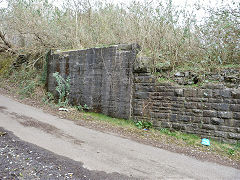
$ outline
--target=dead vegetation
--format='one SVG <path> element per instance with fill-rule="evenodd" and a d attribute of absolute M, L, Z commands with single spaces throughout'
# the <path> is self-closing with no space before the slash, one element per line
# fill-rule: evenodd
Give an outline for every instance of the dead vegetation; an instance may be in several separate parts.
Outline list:
<path fill-rule="evenodd" d="M 151 57 L 143 64 L 148 66 L 154 71 L 157 69 L 167 70 L 171 71 L 180 68 L 199 72 L 210 71 L 219 66 L 230 64 L 240 64 L 239 41 L 240 26 L 239 28 L 240 5 L 236 0 L 226 5 L 220 3 L 217 7 L 212 7 L 201 4 L 197 4 L 193 7 L 194 11 L 190 11 L 188 7 L 175 7 L 171 0 L 164 0 L 159 2 L 145 3 L 134 2 L 128 5 L 119 5 L 103 2 L 105 1 L 77 0 L 70 0 L 61 6 L 56 7 L 47 1 L 39 0 L 30 1 L 26 0 L 15 1 L 7 0 L 9 7 L 0 9 L 0 51 L 5 51 L 15 54 L 29 53 L 40 55 L 31 61 L 35 61 L 37 59 L 50 48 L 61 49 L 73 49 L 104 46 L 112 44 L 127 43 L 137 43 L 143 48 L 139 55 Z M 205 17 L 200 24 L 198 14 L 199 10 L 205 11 Z"/>

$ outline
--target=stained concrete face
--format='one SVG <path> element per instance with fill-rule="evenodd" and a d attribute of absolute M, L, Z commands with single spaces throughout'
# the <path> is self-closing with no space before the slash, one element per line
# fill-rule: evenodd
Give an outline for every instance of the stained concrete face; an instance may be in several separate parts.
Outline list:
<path fill-rule="evenodd" d="M 133 67 L 136 57 L 136 50 L 135 45 L 119 45 L 106 48 L 94 48 L 85 50 L 81 50 L 64 52 L 58 52 L 51 54 L 48 63 L 48 91 L 55 93 L 56 83 L 53 73 L 58 71 L 63 78 L 70 77 L 70 94 L 69 99 L 71 104 L 76 105 L 86 105 L 95 111 L 100 112 L 113 117 L 124 118 L 129 118 L 131 115 L 131 104 L 133 72 Z"/>

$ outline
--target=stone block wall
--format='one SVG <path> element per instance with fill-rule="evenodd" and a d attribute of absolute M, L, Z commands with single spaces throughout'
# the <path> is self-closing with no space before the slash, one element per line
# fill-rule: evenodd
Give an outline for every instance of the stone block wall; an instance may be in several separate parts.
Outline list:
<path fill-rule="evenodd" d="M 62 52 L 56 52 L 51 54 L 48 63 L 48 91 L 55 93 L 56 83 L 53 73 L 58 71 L 63 78 L 70 76 L 70 103 L 74 105 L 83 105 L 85 104 L 96 112 L 100 112 L 113 117 L 124 118 L 128 119 L 131 115 L 132 94 L 133 66 L 136 56 L 137 47 L 134 45 L 119 45 L 103 48 L 94 48 L 85 50 L 81 50 Z"/>
<path fill-rule="evenodd" d="M 56 82 L 52 74 L 57 71 L 65 78 L 69 75 L 71 80 L 70 99 L 71 104 L 76 105 L 86 105 L 92 108 L 95 112 L 99 112 L 113 117 L 137 120 L 142 120 L 151 121 L 156 128 L 168 128 L 182 131 L 188 133 L 198 134 L 203 137 L 210 137 L 221 141 L 236 142 L 240 142 L 240 88 L 228 88 L 222 84 L 209 84 L 198 88 L 182 86 L 168 83 L 159 83 L 148 71 L 146 67 L 142 69 L 135 63 L 138 49 L 138 45 L 117 45 L 104 48 L 94 48 L 85 50 L 81 50 L 62 52 L 56 52 L 51 54 L 48 62 L 48 90 L 56 94 Z"/>
<path fill-rule="evenodd" d="M 135 120 L 145 120 L 152 121 L 154 126 L 157 128 L 168 128 L 182 131 L 187 133 L 198 134 L 203 137 L 210 137 L 222 141 L 235 142 L 240 141 L 240 89 L 233 89 L 227 88 L 220 84 L 208 84 L 201 88 L 194 88 L 175 85 L 168 83 L 160 83 L 148 73 L 139 73 L 135 72 L 134 85 L 133 108 L 133 116 Z"/>

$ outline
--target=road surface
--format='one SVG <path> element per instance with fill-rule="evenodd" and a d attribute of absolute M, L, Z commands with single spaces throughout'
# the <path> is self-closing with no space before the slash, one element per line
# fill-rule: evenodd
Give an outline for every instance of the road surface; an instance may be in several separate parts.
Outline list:
<path fill-rule="evenodd" d="M 102 171 L 106 173 L 118 173 L 126 177 L 133 177 L 141 179 L 214 179 L 219 180 L 224 179 L 229 180 L 240 179 L 240 170 L 225 166 L 220 165 L 213 163 L 200 161 L 184 155 L 171 152 L 150 146 L 138 143 L 128 139 L 117 136 L 113 134 L 100 132 L 77 125 L 72 121 L 67 120 L 45 113 L 41 110 L 27 105 L 22 104 L 4 96 L 0 95 L 0 126 L 13 133 L 22 140 L 40 147 L 52 152 L 58 155 L 63 156 L 82 163 L 84 168 L 91 170 Z"/>

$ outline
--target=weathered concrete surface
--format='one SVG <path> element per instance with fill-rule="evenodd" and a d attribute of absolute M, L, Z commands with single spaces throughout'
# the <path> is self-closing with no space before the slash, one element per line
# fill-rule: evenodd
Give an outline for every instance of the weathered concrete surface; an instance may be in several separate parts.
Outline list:
<path fill-rule="evenodd" d="M 12 132 L 21 139 L 51 151 L 57 154 L 62 155 L 83 163 L 85 167 L 91 170 L 95 170 L 104 171 L 108 173 L 115 172 L 143 179 L 217 179 L 219 180 L 224 179 L 229 180 L 240 179 L 240 170 L 208 162 L 204 162 L 179 154 L 137 143 L 117 136 L 96 131 L 79 126 L 77 126 L 74 122 L 59 118 L 45 113 L 40 110 L 17 102 L 1 95 L 0 96 L 0 126 Z"/>
<path fill-rule="evenodd" d="M 55 91 L 56 83 L 52 74 L 58 71 L 63 78 L 70 76 L 71 83 L 70 96 L 70 102 L 75 105 L 86 105 L 95 111 L 100 112 L 113 117 L 124 118 L 129 118 L 131 115 L 131 103 L 133 72 L 133 65 L 136 58 L 137 45 L 118 45 L 105 48 L 94 48 L 85 50 L 81 50 L 62 52 L 58 52 L 51 54 L 48 63 L 48 89 L 51 93 Z"/>

